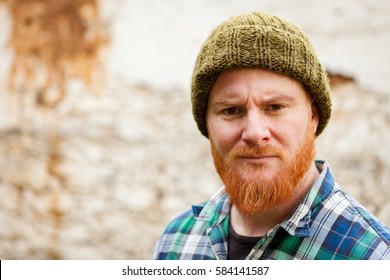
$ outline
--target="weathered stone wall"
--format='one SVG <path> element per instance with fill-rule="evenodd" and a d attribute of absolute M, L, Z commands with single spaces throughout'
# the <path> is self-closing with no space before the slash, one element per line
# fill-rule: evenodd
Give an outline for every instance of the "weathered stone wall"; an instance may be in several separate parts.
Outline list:
<path fill-rule="evenodd" d="M 172 217 L 189 208 L 191 204 L 205 200 L 219 188 L 220 184 L 214 173 L 207 141 L 200 136 L 192 119 L 188 95 L 184 90 L 176 89 L 161 91 L 141 85 L 127 85 L 118 81 L 100 96 L 78 95 L 66 100 L 55 115 L 33 110 L 20 128 L 1 130 L 0 152 L 2 156 L 0 163 L 1 176 L 0 189 L 0 254 L 1 258 L 34 259 L 58 258 L 63 259 L 128 259 L 149 257 L 154 243 L 166 224 Z M 341 185 L 381 218 L 390 225 L 389 157 L 390 96 L 363 90 L 352 82 L 338 87 L 334 93 L 334 109 L 333 118 L 326 131 L 318 138 L 318 158 L 329 160 Z"/>
<path fill-rule="evenodd" d="M 147 258 L 151 253 L 151 248 L 167 221 L 180 211 L 186 209 L 191 203 L 201 201 L 213 193 L 217 187 L 207 149 L 207 145 L 195 128 L 190 111 L 188 97 L 184 91 L 176 89 L 161 91 L 143 86 L 126 85 L 117 83 L 100 96 L 92 95 L 78 95 L 65 101 L 55 114 L 32 109 L 19 128 L 10 127 L 1 131 L 0 152 L 2 156 L 0 163 L 1 176 L 0 189 L 0 221 L 4 226 L 0 227 L 0 254 L 2 258 L 57 258 L 66 259 L 79 258 L 106 259 Z"/>
<path fill-rule="evenodd" d="M 195 52 L 206 35 L 219 19 L 256 5 L 240 1 L 209 2 L 205 1 L 171 1 L 155 14 L 149 15 L 149 1 L 142 1 L 145 14 L 136 9 L 121 9 L 137 1 L 103 1 L 110 10 L 114 52 L 107 57 L 108 83 L 99 95 L 90 92 L 78 85 L 72 85 L 70 93 L 57 110 L 48 111 L 38 107 L 30 97 L 23 97 L 23 107 L 18 96 L 7 95 L 4 91 L 5 62 L 9 61 L 10 51 L 1 49 L 0 80 L 0 223 L 0 259 L 146 259 L 150 257 L 153 245 L 169 220 L 195 203 L 208 199 L 220 186 L 212 164 L 207 140 L 200 135 L 192 118 L 186 76 L 191 71 L 184 62 L 184 57 L 193 63 Z M 343 79 L 335 85 L 333 96 L 333 117 L 328 127 L 318 139 L 318 158 L 329 160 L 340 185 L 390 226 L 390 109 L 390 93 L 360 82 L 358 58 L 370 63 L 371 75 L 362 74 L 367 79 L 381 82 L 381 89 L 388 83 L 388 63 L 383 63 L 388 44 L 376 44 L 372 42 L 389 42 L 390 21 L 381 13 L 390 7 L 387 1 L 323 1 L 314 7 L 305 0 L 296 1 L 292 10 L 287 1 L 260 1 L 265 9 L 295 18 L 313 37 L 321 55 L 332 69 L 354 74 L 356 81 Z M 183 82 L 179 85 L 168 86 L 139 82 L 142 73 L 150 73 L 150 80 L 168 80 L 175 76 Z M 5 29 L 9 27 L 3 19 L 0 28 L 0 41 L 4 41 Z M 178 42 L 187 32 L 194 36 L 194 41 Z M 329 20 L 314 21 L 313 17 L 327 17 L 329 13 Z M 350 41 L 356 42 L 356 48 L 345 44 Z M 7 15 L 0 8 L 0 20 Z M 364 55 L 369 48 L 371 56 Z M 141 37 L 135 37 L 137 29 Z M 143 47 L 148 55 L 141 53 Z M 158 46 L 159 52 L 152 52 Z M 361 42 L 370 42 L 367 46 Z"/>

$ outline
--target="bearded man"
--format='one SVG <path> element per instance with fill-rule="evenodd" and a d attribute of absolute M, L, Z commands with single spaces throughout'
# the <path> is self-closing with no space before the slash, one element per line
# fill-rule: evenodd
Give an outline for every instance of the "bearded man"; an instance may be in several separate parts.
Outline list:
<path fill-rule="evenodd" d="M 390 259 L 390 229 L 341 189 L 335 180 L 328 163 L 324 161 L 315 161 L 315 140 L 325 128 L 331 115 L 331 99 L 327 75 L 306 35 L 296 26 L 277 16 L 261 12 L 254 12 L 230 18 L 215 28 L 202 47 L 196 62 L 191 85 L 193 113 L 200 132 L 210 140 L 211 150 L 216 169 L 225 186 L 208 201 L 195 206 L 175 219 L 169 224 L 156 245 L 153 259 L 384 259 Z"/>

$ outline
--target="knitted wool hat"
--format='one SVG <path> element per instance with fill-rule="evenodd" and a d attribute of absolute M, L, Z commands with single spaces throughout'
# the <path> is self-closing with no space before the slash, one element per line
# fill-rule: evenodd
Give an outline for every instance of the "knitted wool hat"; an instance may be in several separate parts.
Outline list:
<path fill-rule="evenodd" d="M 212 32 L 203 45 L 197 58 L 192 77 L 191 92 L 192 110 L 194 118 L 201 133 L 208 138 L 208 133 L 206 125 L 206 115 L 209 93 L 219 74 L 227 70 L 237 68 L 262 68 L 278 72 L 289 76 L 302 83 L 311 97 L 318 110 L 320 118 L 316 133 L 317 136 L 322 132 L 329 120 L 331 113 L 331 103 L 329 83 L 327 75 L 316 55 L 314 49 L 307 36 L 296 26 L 277 16 L 261 12 L 255 12 L 233 17 L 217 26 Z"/>

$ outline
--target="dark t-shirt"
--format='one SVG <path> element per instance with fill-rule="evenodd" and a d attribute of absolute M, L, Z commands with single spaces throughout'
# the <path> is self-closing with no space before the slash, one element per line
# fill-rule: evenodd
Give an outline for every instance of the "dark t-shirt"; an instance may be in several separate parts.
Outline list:
<path fill-rule="evenodd" d="M 240 235 L 235 232 L 231 224 L 229 222 L 229 228 L 228 249 L 228 255 L 227 259 L 230 260 L 244 260 L 249 254 L 251 250 L 256 244 L 260 239 L 262 237 L 249 237 Z"/>

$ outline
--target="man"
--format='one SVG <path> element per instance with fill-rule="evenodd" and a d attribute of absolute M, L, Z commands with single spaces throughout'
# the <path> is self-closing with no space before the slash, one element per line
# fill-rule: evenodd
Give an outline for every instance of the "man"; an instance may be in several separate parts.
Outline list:
<path fill-rule="evenodd" d="M 327 162 L 314 160 L 315 152 L 315 140 L 326 126 L 331 114 L 330 90 L 327 76 L 317 57 L 309 40 L 298 27 L 279 17 L 261 12 L 255 12 L 231 18 L 217 27 L 203 45 L 196 62 L 191 87 L 194 118 L 202 134 L 210 140 L 212 154 L 217 171 L 225 186 L 207 202 L 196 206 L 178 217 L 169 224 L 157 244 L 153 255 L 154 259 L 390 259 L 390 230 L 338 186 Z"/>

